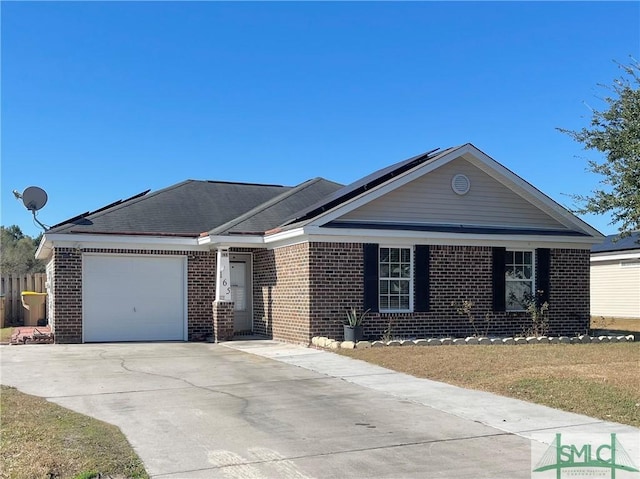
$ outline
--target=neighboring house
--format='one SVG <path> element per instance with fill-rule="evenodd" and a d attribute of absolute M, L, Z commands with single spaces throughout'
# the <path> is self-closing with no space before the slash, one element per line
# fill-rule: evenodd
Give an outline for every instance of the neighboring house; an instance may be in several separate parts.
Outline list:
<path fill-rule="evenodd" d="M 459 147 L 432 151 L 382 169 L 345 187 L 319 178 L 294 187 L 190 180 L 153 193 L 145 193 L 63 222 L 45 233 L 36 256 L 47 261 L 51 324 L 58 342 L 222 339 L 249 332 L 291 342 L 308 343 L 314 335 L 342 338 L 342 326 L 347 309 L 368 310 L 364 334 L 377 339 L 391 326 L 393 335 L 409 337 L 465 336 L 473 333 L 473 325 L 451 304 L 465 300 L 474 301 L 474 312 L 480 321 L 490 314 L 489 335 L 520 334 L 530 326 L 530 317 L 525 310 L 527 297 L 536 296 L 549 303 L 550 333 L 558 335 L 585 332 L 589 326 L 589 256 L 592 245 L 601 241 L 603 235 L 469 143 Z"/>
<path fill-rule="evenodd" d="M 618 235 L 607 236 L 602 244 L 594 245 L 591 252 L 591 315 L 609 318 L 635 318 L 640 319 L 640 232 L 635 232 L 628 236 L 618 239 Z"/>

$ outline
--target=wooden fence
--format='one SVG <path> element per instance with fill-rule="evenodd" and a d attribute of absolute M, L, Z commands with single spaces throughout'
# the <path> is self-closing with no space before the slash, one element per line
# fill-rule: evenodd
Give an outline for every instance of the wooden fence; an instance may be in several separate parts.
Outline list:
<path fill-rule="evenodd" d="M 4 314 L 3 323 L 7 325 L 21 324 L 24 318 L 24 308 L 21 301 L 21 295 L 22 291 L 46 292 L 46 273 L 36 273 L 32 274 L 5 274 L 0 277 L 0 291 L 2 295 L 4 306 L 1 313 Z"/>

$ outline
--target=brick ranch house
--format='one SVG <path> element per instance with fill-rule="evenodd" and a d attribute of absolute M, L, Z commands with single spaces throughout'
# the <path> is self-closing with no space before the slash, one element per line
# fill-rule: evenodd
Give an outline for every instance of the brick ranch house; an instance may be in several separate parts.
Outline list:
<path fill-rule="evenodd" d="M 474 146 L 469 144 L 417 156 L 382 169 L 345 187 L 318 177 L 294 187 L 189 180 L 156 192 L 147 192 L 59 223 L 44 234 L 36 256 L 47 261 L 49 322 L 59 343 L 172 340 L 197 341 L 212 337 L 218 341 L 249 332 L 289 342 L 307 343 L 316 335 L 340 338 L 347 309 L 369 310 L 365 324 L 365 336 L 378 339 L 391 323 L 394 335 L 420 337 L 464 336 L 473 333 L 471 322 L 451 305 L 456 301 L 473 300 L 475 315 L 491 314 L 489 335 L 520 334 L 530 323 L 522 299 L 537 292 L 549 303 L 550 334 L 569 335 L 584 332 L 589 328 L 589 259 L 591 246 L 602 241 L 603 235 Z"/>

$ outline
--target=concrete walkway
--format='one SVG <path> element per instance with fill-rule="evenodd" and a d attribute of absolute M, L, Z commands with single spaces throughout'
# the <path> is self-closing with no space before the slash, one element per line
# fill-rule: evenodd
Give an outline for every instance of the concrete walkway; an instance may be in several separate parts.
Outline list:
<path fill-rule="evenodd" d="M 269 340 L 236 340 L 222 344 L 223 346 L 303 368 L 416 403 L 500 430 L 530 439 L 538 439 L 541 433 L 554 430 L 579 434 L 595 433 L 640 434 L 640 429 L 620 424 L 562 411 L 548 407 L 480 391 L 466 389 L 440 382 L 415 377 L 326 351 Z"/>

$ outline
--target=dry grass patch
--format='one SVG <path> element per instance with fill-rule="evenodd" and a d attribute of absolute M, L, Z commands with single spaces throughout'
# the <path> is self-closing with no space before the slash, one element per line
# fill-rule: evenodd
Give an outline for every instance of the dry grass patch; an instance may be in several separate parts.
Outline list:
<path fill-rule="evenodd" d="M 444 382 L 467 388 L 482 390 L 541 404 L 602 419 L 640 427 L 640 343 L 607 344 L 496 346 L 429 346 L 373 348 L 358 350 L 338 350 L 341 354 L 416 376 Z"/>
<path fill-rule="evenodd" d="M 9 343 L 11 339 L 14 329 L 13 327 L 6 327 L 4 328 L 0 328 L 0 343 Z"/>
<path fill-rule="evenodd" d="M 0 448 L 0 459 L 3 466 L 0 472 L 0 479 L 44 478 L 49 479 L 78 478 L 86 479 L 96 477 L 131 478 L 148 478 L 141 461 L 135 453 L 119 428 L 71 411 L 37 397 L 24 394 L 13 388 L 1 385 L 0 410 L 1 427 Z"/>
<path fill-rule="evenodd" d="M 640 319 L 632 318 L 612 318 L 600 316 L 592 316 L 590 327 L 593 329 L 604 329 L 624 331 L 640 332 Z"/>

